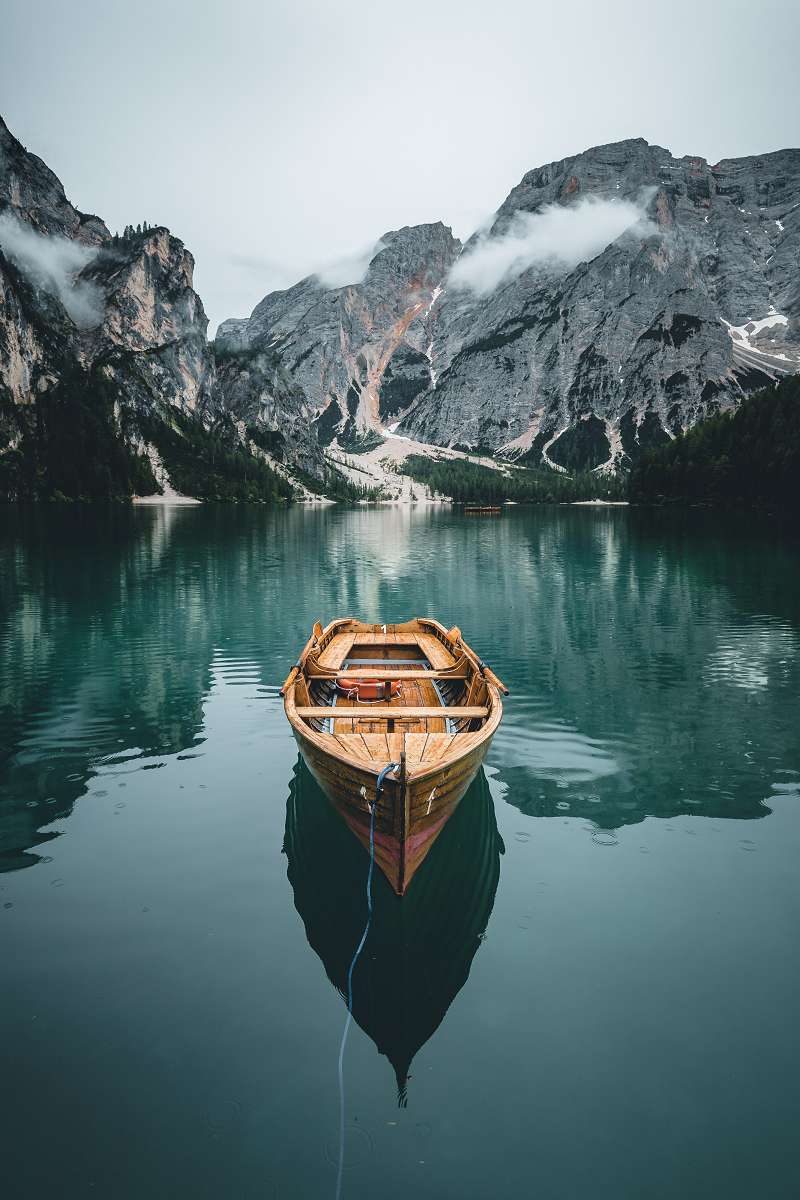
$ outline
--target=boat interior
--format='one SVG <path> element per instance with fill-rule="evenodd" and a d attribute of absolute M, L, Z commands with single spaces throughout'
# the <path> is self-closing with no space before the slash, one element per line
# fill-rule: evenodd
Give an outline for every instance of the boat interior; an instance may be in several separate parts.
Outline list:
<path fill-rule="evenodd" d="M 454 655 L 445 639 L 435 632 L 407 631 L 392 633 L 344 630 L 322 639 L 321 648 L 308 656 L 295 688 L 296 715 L 317 732 L 332 735 L 346 754 L 375 762 L 397 761 L 404 750 L 408 762 L 433 762 L 445 756 L 459 736 L 480 731 L 490 712 L 490 698 L 486 680 L 467 654 Z"/>

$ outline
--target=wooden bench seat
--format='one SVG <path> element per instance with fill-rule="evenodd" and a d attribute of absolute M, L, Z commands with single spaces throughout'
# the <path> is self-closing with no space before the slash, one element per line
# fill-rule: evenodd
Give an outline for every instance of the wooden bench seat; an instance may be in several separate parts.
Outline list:
<path fill-rule="evenodd" d="M 441 670 L 453 665 L 455 659 L 442 643 L 434 635 L 418 634 L 415 639 L 434 669 Z"/>
<path fill-rule="evenodd" d="M 367 668 L 353 668 L 347 667 L 341 670 L 337 670 L 336 675 L 308 673 L 309 680 L 319 679 L 346 678 L 373 680 L 437 680 L 441 679 L 458 680 L 467 680 L 469 676 L 466 671 L 451 672 L 446 670 L 413 670 L 385 669 L 371 670 Z"/>
<path fill-rule="evenodd" d="M 303 719 L 322 719 L 326 718 L 370 720 L 381 719 L 426 719 L 430 718 L 473 719 L 488 717 L 489 709 L 483 706 L 423 707 L 387 706 L 368 704 L 353 706 L 338 704 L 334 706 L 322 706 L 296 707 L 296 715 Z"/>
<path fill-rule="evenodd" d="M 321 666 L 330 669 L 339 669 L 347 658 L 356 639 L 354 634 L 345 634 L 336 634 L 331 641 L 320 654 L 318 660 Z"/>

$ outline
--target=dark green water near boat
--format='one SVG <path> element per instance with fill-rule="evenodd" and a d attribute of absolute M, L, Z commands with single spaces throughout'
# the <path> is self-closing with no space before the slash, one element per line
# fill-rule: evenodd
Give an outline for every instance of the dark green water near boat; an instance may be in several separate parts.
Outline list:
<path fill-rule="evenodd" d="M 367 855 L 335 817 L 298 759 L 277 690 L 314 620 L 347 614 L 378 622 L 428 614 L 458 625 L 512 690 L 486 766 L 401 902 L 376 874 L 374 927 L 355 975 L 354 1023 L 347 1048 L 345 1198 L 784 1198 L 800 1191 L 796 1136 L 800 1105 L 800 957 L 800 552 L 768 522 L 595 508 L 519 509 L 485 520 L 443 510 L 271 510 L 211 508 L 5 512 L 0 516 L 0 921 L 3 1194 L 7 1197 L 230 1198 L 333 1197 L 338 1149 L 337 1063 L 347 966 L 364 924 Z"/>

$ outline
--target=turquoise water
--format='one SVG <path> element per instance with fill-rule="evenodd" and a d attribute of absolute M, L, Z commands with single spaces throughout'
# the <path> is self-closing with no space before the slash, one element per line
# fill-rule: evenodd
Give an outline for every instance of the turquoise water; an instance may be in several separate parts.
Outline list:
<path fill-rule="evenodd" d="M 366 854 L 334 816 L 298 759 L 277 690 L 314 620 L 349 614 L 383 622 L 426 613 L 457 624 L 512 690 L 486 766 L 401 902 L 376 875 L 375 922 L 355 978 L 354 1017 L 346 1054 L 345 1198 L 786 1197 L 797 1193 L 800 853 L 800 556 L 797 545 L 768 523 L 618 509 L 517 509 L 486 520 L 443 510 L 260 510 L 212 508 L 6 512 L 0 518 L 0 910 L 3 1186 L 6 1197 L 333 1197 L 338 1155 L 337 1055 L 346 1011 L 340 992 L 365 917 Z"/>

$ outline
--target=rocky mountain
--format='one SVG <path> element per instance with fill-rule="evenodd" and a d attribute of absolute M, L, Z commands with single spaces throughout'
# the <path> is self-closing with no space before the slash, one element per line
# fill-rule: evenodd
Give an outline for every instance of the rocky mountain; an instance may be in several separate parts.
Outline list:
<path fill-rule="evenodd" d="M 448 228 L 438 222 L 387 233 L 381 239 L 362 279 L 341 287 L 327 287 L 318 276 L 310 276 L 288 290 L 271 293 L 258 304 L 249 319 L 224 321 L 215 337 L 218 353 L 239 354 L 241 362 L 258 364 L 265 352 L 277 359 L 311 403 L 320 440 L 326 445 L 335 435 L 345 448 L 398 419 L 435 378 L 430 355 L 439 315 L 436 304 L 449 271 L 461 251 L 461 245 Z M 227 389 L 228 403 L 238 407 L 243 401 L 241 390 L 236 397 Z"/>
<path fill-rule="evenodd" d="M 141 494 L 169 487 L 201 496 L 248 499 L 289 495 L 293 479 L 330 492 L 336 469 L 355 482 L 398 483 L 387 461 L 428 446 L 564 470 L 614 470 L 769 381 L 800 370 L 800 149 L 711 164 L 699 157 L 679 158 L 640 139 L 599 147 L 527 173 L 484 228 L 463 246 L 441 222 L 387 232 L 349 281 L 324 271 L 263 299 L 248 318 L 225 321 L 210 345 L 202 302 L 193 288 L 193 256 L 165 227 L 138 226 L 113 235 L 101 219 L 74 208 L 53 172 L 19 143 L 0 120 L 0 496 Z M 360 453 L 358 469 L 342 460 L 343 451 Z"/>
<path fill-rule="evenodd" d="M 612 468 L 635 459 L 642 447 L 663 442 L 712 412 L 735 405 L 744 393 L 800 368 L 800 150 L 709 164 L 701 157 L 674 158 L 669 151 L 638 139 L 597 148 L 529 172 L 501 206 L 488 227 L 462 247 L 442 225 L 423 226 L 386 235 L 363 280 L 340 290 L 326 289 L 315 277 L 263 299 L 249 319 L 223 323 L 217 344 L 249 350 L 268 347 L 305 392 L 323 442 L 336 434 L 343 447 L 390 430 L 422 442 L 505 456 L 558 469 Z"/>
<path fill-rule="evenodd" d="M 280 399 L 280 417 L 270 454 L 262 448 L 273 414 L 251 405 L 245 422 L 226 408 L 202 302 L 193 287 L 194 258 L 165 227 L 128 227 L 122 236 L 112 234 L 100 218 L 82 213 L 70 203 L 59 180 L 40 159 L 26 151 L 0 119 L 0 495 L 15 498 L 56 494 L 92 497 L 154 493 L 175 474 L 196 494 L 261 498 L 292 490 L 269 468 L 285 457 L 283 437 L 297 389 L 288 380 L 275 380 L 273 391 Z M 294 432 L 291 459 L 312 470 L 322 462 L 314 436 L 307 430 Z"/>
<path fill-rule="evenodd" d="M 441 302 L 437 359 L 440 365 L 435 397 L 430 390 L 402 425 L 424 441 L 466 443 L 565 467 L 615 465 L 644 445 L 665 440 L 720 407 L 730 407 L 746 392 L 800 365 L 800 150 L 708 165 L 702 158 L 675 159 L 665 150 L 638 140 L 602 147 L 528 173 L 501 206 L 487 235 L 468 244 L 460 267 L 484 258 L 490 269 L 499 249 L 514 244 L 513 224 L 528 215 L 533 235 L 555 206 L 572 213 L 572 224 L 599 222 L 601 242 L 594 257 L 565 267 L 545 253 L 518 275 L 502 277 L 487 295 L 451 288 Z M 627 202 L 639 210 L 638 222 L 604 246 L 602 221 Z M 577 236 L 565 221 L 549 230 L 555 244 Z"/>

